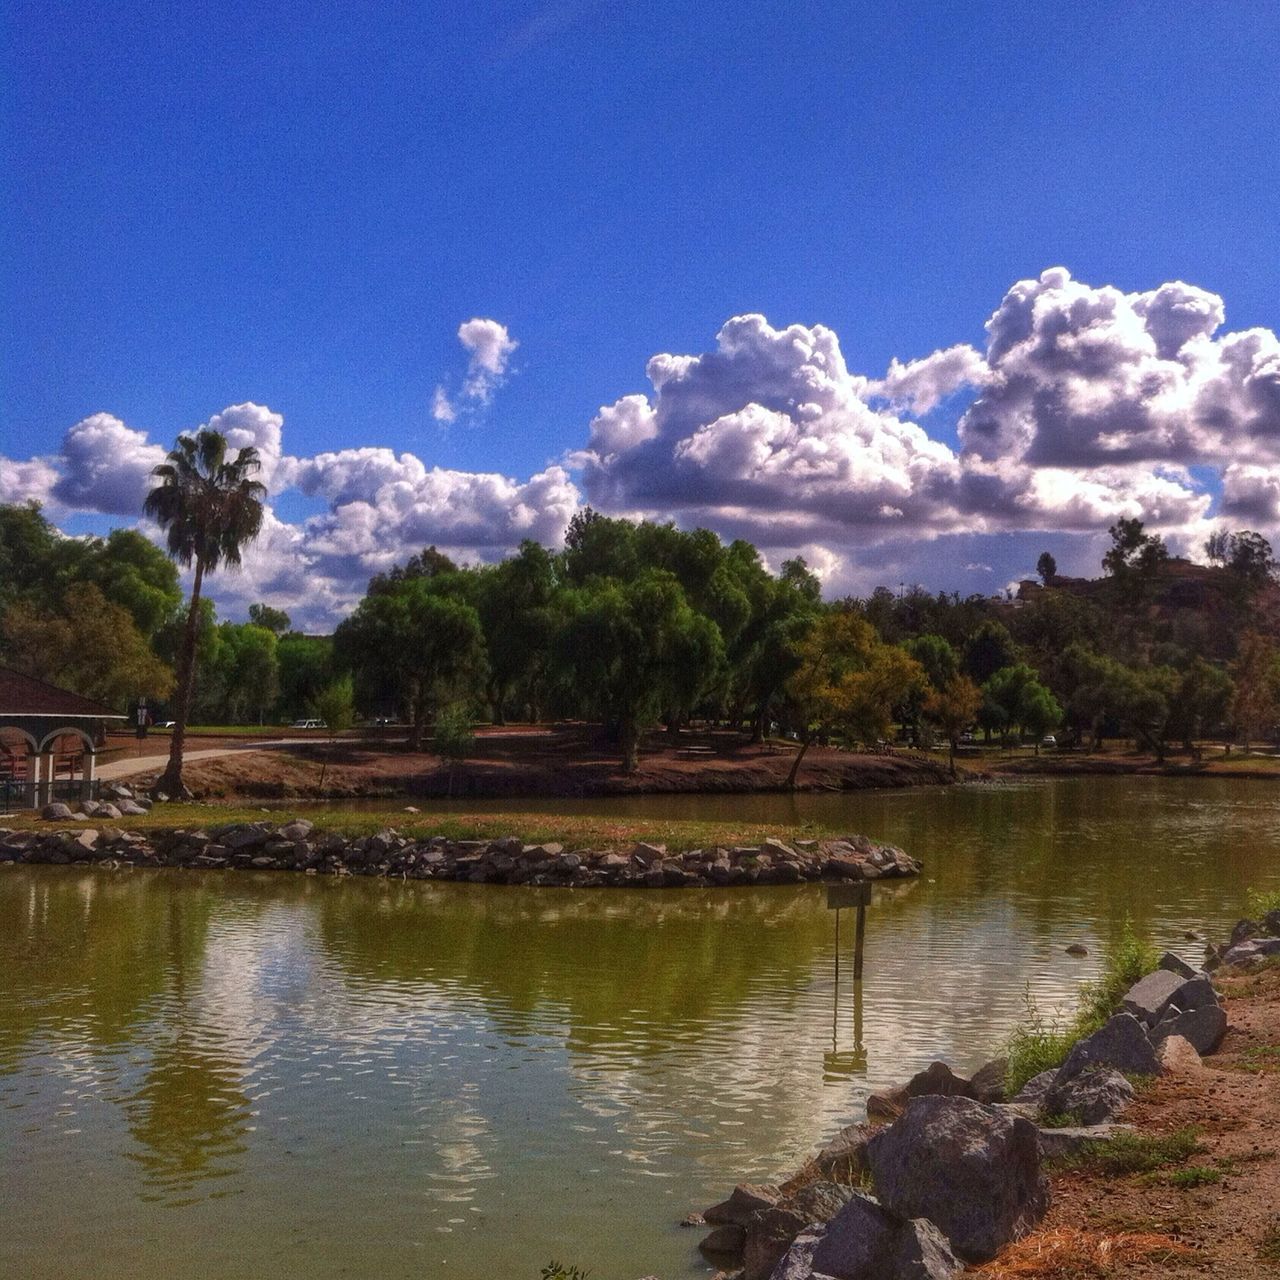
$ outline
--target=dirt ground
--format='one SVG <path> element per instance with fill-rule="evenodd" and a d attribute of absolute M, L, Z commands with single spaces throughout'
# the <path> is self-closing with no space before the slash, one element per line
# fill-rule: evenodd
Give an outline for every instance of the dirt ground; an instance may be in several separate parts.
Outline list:
<path fill-rule="evenodd" d="M 452 770 L 435 754 L 409 752 L 397 743 L 342 741 L 247 751 L 190 764 L 183 777 L 198 799 L 390 796 L 394 795 L 475 797 L 566 796 L 669 792 L 741 792 L 779 790 L 785 785 L 795 748 L 750 743 L 733 732 L 682 733 L 677 740 L 657 732 L 644 741 L 637 773 L 622 773 L 616 750 L 593 726 L 525 727 L 480 732 L 473 756 Z M 945 764 L 910 753 L 864 754 L 814 747 L 807 753 L 797 782 L 803 790 L 839 790 L 949 783 Z M 319 787 L 322 766 L 326 770 L 323 790 Z"/>
<path fill-rule="evenodd" d="M 977 1273 L 991 1278 L 1038 1277 L 1042 1280 L 1085 1280 L 1113 1276 L 1133 1280 L 1205 1276 L 1231 1280 L 1278 1280 L 1280 1267 L 1280 967 L 1274 964 L 1255 973 L 1219 977 L 1231 1026 L 1221 1050 L 1196 1069 L 1157 1080 L 1122 1117 L 1145 1133 L 1160 1134 L 1195 1127 L 1202 1149 L 1182 1163 L 1149 1173 L 1120 1176 L 1068 1171 L 1054 1177 L 1054 1205 L 1041 1230 Z"/>

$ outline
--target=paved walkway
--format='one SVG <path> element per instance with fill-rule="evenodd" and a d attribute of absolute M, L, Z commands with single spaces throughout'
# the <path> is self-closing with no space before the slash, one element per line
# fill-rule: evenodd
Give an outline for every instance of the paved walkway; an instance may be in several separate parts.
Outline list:
<path fill-rule="evenodd" d="M 133 756 L 100 766 L 96 769 L 96 778 L 105 781 L 116 780 L 163 768 L 167 760 L 168 749 L 166 743 L 161 753 L 142 756 Z M 269 740 L 250 739 L 239 745 L 208 749 L 188 750 L 184 752 L 184 763 L 192 763 L 232 755 L 240 752 L 278 748 L 318 741 L 313 738 Z"/>

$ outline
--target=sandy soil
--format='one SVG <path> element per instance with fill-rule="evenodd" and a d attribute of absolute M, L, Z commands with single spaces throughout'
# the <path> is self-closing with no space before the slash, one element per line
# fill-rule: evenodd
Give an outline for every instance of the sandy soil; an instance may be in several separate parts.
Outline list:
<path fill-rule="evenodd" d="M 659 732 L 645 742 L 637 773 L 622 774 L 615 749 L 589 726 L 552 729 L 518 728 L 481 733 L 477 738 L 474 756 L 451 772 L 438 756 L 410 752 L 394 744 L 349 742 L 296 745 L 265 751 L 243 751 L 192 763 L 184 777 L 198 799 L 390 796 L 568 796 L 665 792 L 733 792 L 777 790 L 784 786 L 794 750 L 746 742 L 741 735 L 729 733 L 682 734 L 674 742 Z M 837 790 L 947 783 L 946 765 L 914 754 L 866 755 L 815 747 L 805 757 L 798 783 L 805 790 Z M 324 789 L 320 790 L 320 771 L 326 764 Z"/>
<path fill-rule="evenodd" d="M 1280 965 L 1252 974 L 1219 977 L 1231 1025 L 1222 1049 L 1193 1071 L 1156 1081 L 1122 1117 L 1147 1133 L 1169 1133 L 1190 1125 L 1199 1128 L 1202 1150 L 1181 1166 L 1201 1168 L 1221 1181 L 1185 1188 L 1173 1181 L 1176 1169 L 1119 1177 L 1077 1172 L 1054 1177 L 1054 1204 L 1041 1232 L 1014 1247 L 979 1273 L 1002 1280 L 1032 1276 L 1050 1280 L 1090 1280 L 1097 1276 L 1144 1280 L 1207 1276 L 1229 1280 L 1276 1280 L 1280 1275 L 1280 978 Z"/>

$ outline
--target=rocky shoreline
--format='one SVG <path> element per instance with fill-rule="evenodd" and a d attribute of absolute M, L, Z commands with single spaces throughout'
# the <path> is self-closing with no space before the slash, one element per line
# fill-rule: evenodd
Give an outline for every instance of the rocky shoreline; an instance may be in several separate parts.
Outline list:
<path fill-rule="evenodd" d="M 922 864 L 901 850 L 858 835 L 819 840 L 767 840 L 757 845 L 669 851 L 665 845 L 639 842 L 626 849 L 570 849 L 556 842 L 527 843 L 515 834 L 492 840 L 457 840 L 440 835 L 408 836 L 389 828 L 367 836 L 350 836 L 319 830 L 308 820 L 241 822 L 191 829 L 132 830 L 88 825 L 128 817 L 116 803 L 88 803 L 74 814 L 66 805 L 51 805 L 43 812 L 46 822 L 80 824 L 48 831 L 0 829 L 0 863 L 168 867 L 262 871 L 290 871 L 337 876 L 353 875 L 541 887 L 608 888 L 675 888 L 796 884 L 811 881 L 871 881 L 919 875 Z M 145 802 L 120 799 L 141 814 Z"/>
<path fill-rule="evenodd" d="M 1280 912 L 1272 911 L 1261 921 L 1241 920 L 1225 947 L 1209 947 L 1204 969 L 1196 970 L 1171 953 L 1129 990 L 1108 1022 L 1072 1045 L 1063 1062 L 1033 1078 L 1011 1099 L 1004 1094 L 1005 1062 L 994 1060 L 968 1080 L 938 1061 L 895 1090 L 868 1098 L 866 1123 L 847 1126 L 791 1177 L 778 1185 L 741 1185 L 724 1201 L 687 1220 L 714 1228 L 700 1245 L 709 1262 L 724 1267 L 717 1280 L 944 1280 L 996 1257 L 1004 1247 L 1035 1232 L 1052 1203 L 1049 1171 L 1059 1162 L 1097 1151 L 1135 1131 L 1118 1120 L 1135 1095 L 1134 1080 L 1197 1069 L 1203 1057 L 1217 1052 L 1229 1026 L 1211 975 L 1219 966 L 1238 966 L 1280 955 Z"/>

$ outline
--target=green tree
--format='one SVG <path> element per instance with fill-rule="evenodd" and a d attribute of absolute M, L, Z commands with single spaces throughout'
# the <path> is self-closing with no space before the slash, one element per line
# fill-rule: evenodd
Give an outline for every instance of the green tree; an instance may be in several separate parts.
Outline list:
<path fill-rule="evenodd" d="M 366 596 L 334 634 L 335 659 L 342 668 L 393 689 L 410 722 L 410 751 L 421 751 L 426 724 L 443 704 L 476 694 L 483 686 L 487 670 L 483 631 L 475 607 L 441 591 L 429 576 L 401 576 Z"/>
<path fill-rule="evenodd" d="M 323 789 L 328 765 L 337 737 L 351 728 L 355 718 L 355 706 L 353 681 L 349 674 L 338 678 L 323 687 L 315 696 L 313 705 L 317 715 L 323 722 L 329 733 L 327 748 L 318 786 Z"/>
<path fill-rule="evenodd" d="M 154 654 L 126 609 L 106 599 L 98 587 L 87 582 L 68 586 L 61 606 L 53 611 L 22 600 L 10 605 L 0 618 L 0 630 L 9 664 L 26 674 L 69 689 L 121 710 L 139 697 L 154 699 L 166 697 L 173 686 L 173 672 Z"/>
<path fill-rule="evenodd" d="M 983 703 L 983 694 L 969 677 L 956 674 L 941 687 L 932 687 L 925 703 L 925 714 L 939 729 L 948 743 L 948 761 L 952 776 L 956 774 L 956 753 L 959 737 L 969 725 L 976 721 Z"/>
<path fill-rule="evenodd" d="M 1248 752 L 1250 742 L 1261 737 L 1273 727 L 1280 710 L 1280 657 L 1273 642 L 1267 637 L 1255 631 L 1249 631 L 1242 636 L 1237 657 L 1231 669 L 1235 690 L 1231 714 L 1242 737 L 1244 750 Z"/>
<path fill-rule="evenodd" d="M 1036 571 L 1046 586 L 1050 585 L 1057 575 L 1057 569 L 1056 560 L 1050 552 L 1044 551 L 1040 555 L 1037 561 Z"/>
<path fill-rule="evenodd" d="M 164 529 L 169 553 L 181 565 L 194 567 L 193 583 L 182 646 L 178 659 L 173 731 L 168 764 L 156 787 L 170 796 L 186 796 L 182 775 L 186 725 L 191 706 L 202 589 L 205 575 L 223 566 L 238 567 L 245 547 L 255 539 L 262 525 L 265 487 L 254 477 L 261 467 L 256 449 L 246 446 L 228 461 L 226 438 L 207 428 L 194 435 L 181 435 L 166 461 L 152 471 L 157 482 L 145 499 L 144 510 Z"/>
<path fill-rule="evenodd" d="M 455 781 L 456 769 L 474 750 L 475 737 L 470 716 L 465 703 L 455 702 L 441 710 L 436 717 L 433 729 L 433 745 L 437 754 L 446 762 L 448 769 L 448 794 L 452 797 Z"/>
<path fill-rule="evenodd" d="M 303 717 L 314 704 L 317 696 L 333 677 L 332 664 L 333 640 L 331 636 L 313 636 L 295 632 L 286 632 L 277 642 L 277 658 L 279 670 L 279 712 L 286 721 Z"/>
<path fill-rule="evenodd" d="M 1007 628 L 1000 621 L 988 620 L 981 623 L 970 635 L 965 643 L 962 667 L 964 673 L 980 686 L 985 685 L 999 670 L 1017 664 L 1020 656 L 1017 646 Z"/>
<path fill-rule="evenodd" d="M 285 610 L 272 607 L 264 603 L 256 603 L 249 606 L 249 619 L 252 624 L 265 629 L 280 637 L 290 629 L 291 621 L 289 614 Z"/>
<path fill-rule="evenodd" d="M 1037 754 L 1041 736 L 1056 726 L 1061 721 L 1061 709 L 1049 690 L 1041 684 L 1034 669 L 1024 663 L 999 669 L 989 680 L 983 688 L 984 697 L 999 709 L 1005 732 L 1014 728 L 1035 735 Z"/>
<path fill-rule="evenodd" d="M 692 610 L 676 578 L 666 570 L 648 569 L 630 583 L 600 578 L 572 594 L 558 647 L 561 660 L 584 699 L 617 728 L 624 772 L 636 770 L 641 730 L 680 701 L 689 688 L 709 679 L 714 672 L 706 667 L 700 671 L 677 670 L 681 662 L 709 662 L 712 648 L 700 643 L 708 622 Z"/>

